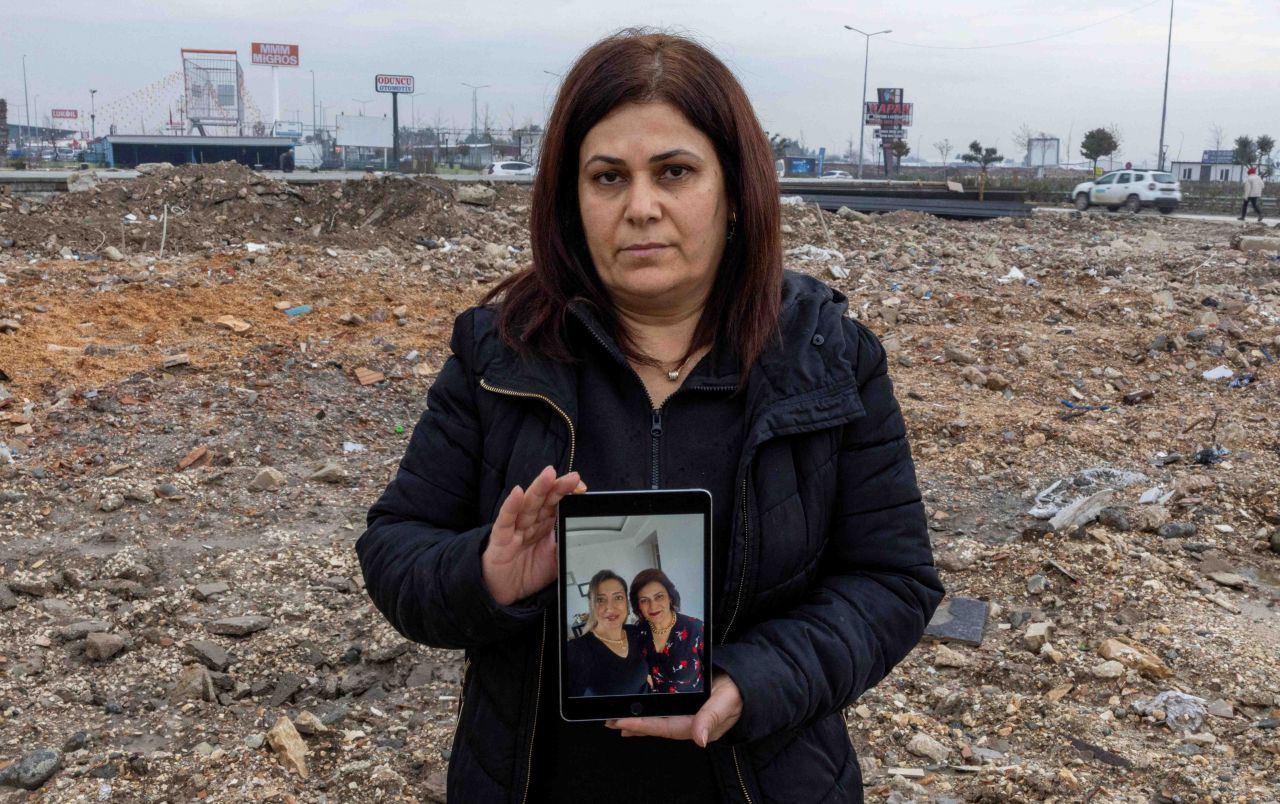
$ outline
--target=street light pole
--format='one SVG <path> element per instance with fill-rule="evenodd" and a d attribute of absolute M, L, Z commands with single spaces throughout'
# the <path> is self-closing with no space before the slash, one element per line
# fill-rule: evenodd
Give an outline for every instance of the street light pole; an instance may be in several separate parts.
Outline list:
<path fill-rule="evenodd" d="M 96 123 L 95 105 L 94 101 L 97 90 L 95 89 L 90 89 L 91 99 L 91 140 L 96 138 L 96 134 L 95 121 Z"/>
<path fill-rule="evenodd" d="M 30 108 L 28 94 L 26 66 L 25 63 L 26 55 L 22 55 L 24 95 L 24 108 L 25 128 L 22 139 L 22 144 L 24 152 L 29 143 L 30 131 Z"/>
<path fill-rule="evenodd" d="M 865 108 L 869 61 L 869 48 L 871 36 L 892 33 L 891 29 L 884 30 L 868 33 L 848 25 L 844 25 L 845 29 L 859 33 L 865 37 L 864 78 L 861 104 L 858 111 L 860 126 L 858 166 L 858 178 L 863 179 L 864 153 L 863 149 L 865 132 Z"/>
<path fill-rule="evenodd" d="M 313 133 L 313 140 L 317 141 L 319 140 L 318 131 L 316 124 L 316 117 L 317 111 L 316 100 L 315 77 L 314 69 L 309 69 L 312 81 L 312 101 Z"/>
<path fill-rule="evenodd" d="M 1166 57 L 1166 65 L 1163 100 L 1162 105 L 1162 115 L 1158 153 L 1158 170 L 1164 171 L 1164 155 L 1165 151 L 1164 142 L 1167 111 L 1167 102 L 1171 48 L 1171 42 L 1174 6 L 1174 0 L 1170 0 L 1170 16 Z"/>
<path fill-rule="evenodd" d="M 491 85 L 473 85 L 463 82 L 459 83 L 472 89 L 472 104 L 473 108 L 472 112 L 471 135 L 474 139 L 477 134 L 477 90 L 483 88 L 487 88 Z"/>

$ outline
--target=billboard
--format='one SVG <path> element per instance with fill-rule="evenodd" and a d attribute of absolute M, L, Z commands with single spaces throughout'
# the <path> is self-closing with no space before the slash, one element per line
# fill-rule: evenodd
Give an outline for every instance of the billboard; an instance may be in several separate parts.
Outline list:
<path fill-rule="evenodd" d="M 414 90 L 414 77 L 409 75 L 400 75 L 378 74 L 375 78 L 375 91 L 385 93 L 405 93 L 412 94 Z"/>
<path fill-rule="evenodd" d="M 391 148 L 393 144 L 393 132 L 390 119 L 385 117 L 374 117 L 339 114 L 336 121 L 336 143 L 341 146 L 374 147 Z"/>
<path fill-rule="evenodd" d="M 254 65 L 299 67 L 299 45 L 252 42 L 251 47 L 251 63 Z"/>
<path fill-rule="evenodd" d="M 68 119 L 73 120 L 78 119 L 78 111 L 74 109 L 51 109 L 51 119 Z"/>
<path fill-rule="evenodd" d="M 1204 150 L 1202 156 L 1201 164 L 1230 165 L 1234 163 L 1234 152 L 1231 150 Z"/>
<path fill-rule="evenodd" d="M 1043 167 L 1058 166 L 1060 162 L 1060 139 L 1046 137 L 1044 138 L 1029 138 L 1028 143 L 1028 151 L 1025 164 L 1029 167 Z"/>
<path fill-rule="evenodd" d="M 899 127 L 912 125 L 913 111 L 913 103 L 884 103 L 876 101 L 870 101 L 866 103 L 865 114 L 865 125 L 887 127 Z"/>

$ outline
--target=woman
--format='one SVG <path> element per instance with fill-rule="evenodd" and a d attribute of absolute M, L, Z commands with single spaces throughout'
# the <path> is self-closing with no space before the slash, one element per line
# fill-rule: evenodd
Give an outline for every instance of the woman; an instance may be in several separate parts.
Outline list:
<path fill-rule="evenodd" d="M 656 693 L 699 692 L 703 687 L 704 628 L 701 620 L 679 612 L 680 595 L 666 574 L 657 569 L 646 569 L 637 574 L 631 584 L 631 603 L 638 620 L 637 635 L 642 656 L 648 668 L 652 691 Z"/>
<path fill-rule="evenodd" d="M 369 594 L 383 615 L 406 637 L 433 646 L 465 649 L 468 660 L 448 779 L 449 794 L 468 801 L 653 800 L 654 769 L 662 769 L 662 801 L 859 801 L 862 784 L 841 710 L 884 677 L 915 645 L 942 596 L 903 423 L 886 371 L 885 352 L 872 334 L 847 316 L 847 299 L 816 280 L 783 272 L 778 188 L 770 145 L 738 81 L 709 51 L 681 36 L 627 31 L 592 45 L 566 75 L 545 131 L 531 207 L 532 266 L 501 283 L 482 305 L 457 318 L 450 349 L 395 478 L 372 510 L 357 546 Z M 566 724 L 557 714 L 555 505 L 588 483 L 599 490 L 697 487 L 713 494 L 713 665 L 710 697 L 696 716 Z"/>
<path fill-rule="evenodd" d="M 567 648 L 567 670 L 569 677 L 569 694 L 574 696 L 627 695 L 643 694 L 649 691 L 646 662 L 641 651 L 637 627 L 626 622 L 629 613 L 627 586 L 620 576 L 608 569 L 596 572 L 589 584 L 590 616 L 584 636 L 569 641 Z"/>

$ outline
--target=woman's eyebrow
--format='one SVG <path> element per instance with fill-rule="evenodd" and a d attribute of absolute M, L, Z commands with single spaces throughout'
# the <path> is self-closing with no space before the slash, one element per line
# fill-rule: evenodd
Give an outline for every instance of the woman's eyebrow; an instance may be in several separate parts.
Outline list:
<path fill-rule="evenodd" d="M 677 148 L 651 156 L 648 160 L 650 164 L 664 161 L 679 156 L 689 157 L 697 161 L 703 161 L 701 156 L 687 149 Z M 587 167 L 597 160 L 613 166 L 622 166 L 626 164 L 624 159 L 613 156 L 601 154 L 595 154 L 585 161 L 583 168 Z"/>

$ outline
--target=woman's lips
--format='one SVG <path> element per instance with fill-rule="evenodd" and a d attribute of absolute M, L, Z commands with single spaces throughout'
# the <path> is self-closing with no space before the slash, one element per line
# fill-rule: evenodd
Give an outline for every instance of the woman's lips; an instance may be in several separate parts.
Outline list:
<path fill-rule="evenodd" d="M 659 243 L 645 243 L 638 244 L 624 248 L 623 252 L 636 257 L 642 257 L 653 256 L 669 246 Z"/>

